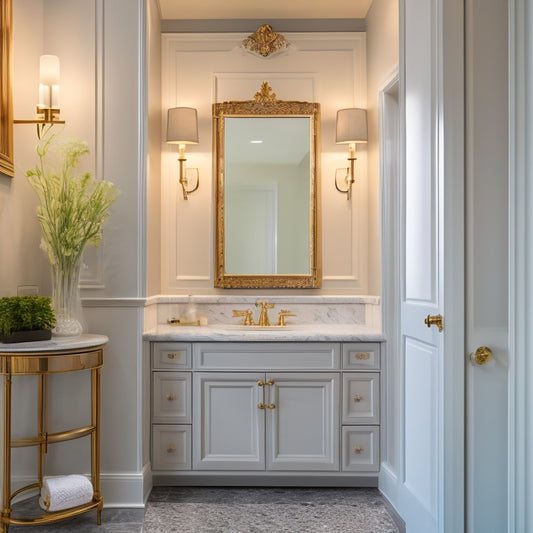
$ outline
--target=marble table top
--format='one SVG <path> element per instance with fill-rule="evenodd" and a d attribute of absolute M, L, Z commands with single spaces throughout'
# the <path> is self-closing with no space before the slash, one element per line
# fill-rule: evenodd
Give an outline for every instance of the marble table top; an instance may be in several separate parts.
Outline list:
<path fill-rule="evenodd" d="M 54 336 L 50 340 L 29 342 L 13 343 L 0 343 L 0 353 L 38 352 L 82 349 L 103 345 L 107 343 L 109 339 L 106 335 L 90 334 L 83 334 L 81 335 L 68 337 Z"/>

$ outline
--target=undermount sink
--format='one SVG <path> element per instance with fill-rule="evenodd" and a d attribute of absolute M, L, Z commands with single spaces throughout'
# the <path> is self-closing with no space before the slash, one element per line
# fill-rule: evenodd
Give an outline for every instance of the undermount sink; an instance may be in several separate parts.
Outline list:
<path fill-rule="evenodd" d="M 290 330 L 296 327 L 291 325 L 278 326 L 280 325 L 263 326 L 255 325 L 231 324 L 217 324 L 217 328 L 218 327 L 225 329 L 237 330 L 244 331 L 269 331 Z"/>

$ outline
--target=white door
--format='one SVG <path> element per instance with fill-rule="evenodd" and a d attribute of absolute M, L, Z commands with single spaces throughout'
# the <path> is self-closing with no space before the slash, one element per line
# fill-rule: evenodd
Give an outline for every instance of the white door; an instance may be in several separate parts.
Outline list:
<path fill-rule="evenodd" d="M 464 385 L 463 256 L 463 6 L 460 0 L 403 0 L 402 52 L 403 62 L 400 66 L 401 94 L 403 104 L 404 146 L 404 164 L 401 182 L 402 193 L 400 259 L 401 294 L 400 329 L 400 397 L 403 407 L 403 419 L 401 424 L 402 464 L 398 486 L 398 508 L 410 533 L 459 532 L 463 530 L 463 449 Z M 426 317 L 443 317 L 443 330 L 425 324 Z"/>
<path fill-rule="evenodd" d="M 339 412 L 340 378 L 338 373 L 304 373 L 297 374 L 268 374 L 266 380 L 267 386 L 265 390 L 267 409 L 266 428 L 267 441 L 266 464 L 267 470 L 339 471 Z"/>
<path fill-rule="evenodd" d="M 264 454 L 264 409 L 258 407 L 263 401 L 263 389 L 264 373 L 220 373 L 195 373 L 193 385 L 194 394 L 193 439 L 193 468 L 198 469 L 256 470 L 264 470 L 265 465 Z"/>
<path fill-rule="evenodd" d="M 509 254 L 508 235 L 509 221 L 508 198 L 508 99 L 507 78 L 508 50 L 506 26 L 508 2 L 499 0 L 467 0 L 466 5 L 466 149 L 466 289 L 466 353 L 474 353 L 479 347 L 486 346 L 492 351 L 492 359 L 481 365 L 468 361 L 466 367 L 467 438 L 466 523 L 468 533 L 502 533 L 507 531 L 508 458 L 508 307 L 508 260 Z"/>

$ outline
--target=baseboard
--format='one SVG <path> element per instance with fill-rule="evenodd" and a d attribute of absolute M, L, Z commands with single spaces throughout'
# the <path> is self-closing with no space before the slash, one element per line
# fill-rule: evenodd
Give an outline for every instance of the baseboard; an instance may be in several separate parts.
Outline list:
<path fill-rule="evenodd" d="M 380 468 L 378 487 L 384 496 L 386 497 L 393 507 L 397 509 L 398 503 L 398 479 L 396 473 L 391 469 L 387 463 L 381 463 Z"/>
<path fill-rule="evenodd" d="M 101 491 L 104 501 L 104 508 L 144 508 L 146 500 L 150 492 L 152 485 L 152 477 L 149 465 L 145 465 L 142 471 L 138 473 L 101 473 L 100 478 Z"/>
<path fill-rule="evenodd" d="M 101 491 L 104 501 L 104 507 L 109 508 L 144 508 L 146 502 L 152 488 L 152 472 L 149 464 L 146 464 L 141 473 L 101 473 L 100 478 L 100 483 Z M 13 476 L 11 480 L 11 490 L 12 492 L 36 482 L 35 476 Z M 13 499 L 13 503 L 33 497 L 39 494 L 39 489 L 35 488 L 22 492 Z M 89 479 L 91 475 L 86 474 Z"/>

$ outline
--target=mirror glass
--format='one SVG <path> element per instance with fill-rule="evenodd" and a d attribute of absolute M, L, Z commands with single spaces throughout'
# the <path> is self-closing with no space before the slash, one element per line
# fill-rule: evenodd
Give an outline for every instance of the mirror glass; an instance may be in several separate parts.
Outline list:
<path fill-rule="evenodd" d="M 317 211 L 317 167 L 318 105 L 305 102 L 287 102 L 271 99 L 267 101 L 226 102 L 214 105 L 214 122 L 217 182 L 217 223 L 216 232 L 217 238 L 215 286 L 230 288 L 302 288 L 319 287 L 321 279 Z"/>

